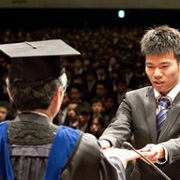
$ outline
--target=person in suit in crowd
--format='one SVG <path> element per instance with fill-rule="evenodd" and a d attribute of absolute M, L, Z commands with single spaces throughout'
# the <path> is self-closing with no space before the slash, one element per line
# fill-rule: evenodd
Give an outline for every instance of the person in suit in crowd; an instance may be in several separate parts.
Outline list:
<path fill-rule="evenodd" d="M 104 114 L 104 106 L 103 101 L 99 98 L 93 98 L 91 102 L 92 114 L 92 116 L 103 116 Z"/>
<path fill-rule="evenodd" d="M 98 98 L 102 100 L 103 101 L 108 93 L 109 91 L 107 86 L 109 85 L 106 85 L 104 81 L 99 81 L 96 83 L 95 94 L 94 98 Z"/>
<path fill-rule="evenodd" d="M 125 96 L 126 93 L 132 89 L 128 88 L 128 87 L 124 79 L 121 79 L 117 81 L 116 84 L 117 89 L 116 93 L 118 104 L 120 104 L 123 100 Z"/>
<path fill-rule="evenodd" d="M 172 179 L 175 180 L 180 180 L 180 173 L 179 169 L 180 163 L 180 133 L 179 129 L 180 125 L 180 78 L 180 32 L 176 29 L 165 25 L 150 29 L 146 32 L 141 41 L 141 51 L 145 58 L 145 71 L 152 85 L 152 86 L 145 87 L 132 91 L 126 93 L 125 98 L 117 110 L 115 121 L 111 124 L 108 127 L 100 138 L 100 143 L 102 148 L 107 148 L 111 146 L 117 147 L 121 147 L 124 141 L 128 141 L 133 133 L 134 137 L 134 145 L 136 149 L 139 149 L 146 154 L 146 157 L 154 163 Z M 135 167 L 131 175 L 132 179 L 137 180 L 150 180 L 154 179 L 159 180 L 165 179 L 149 165 L 143 161 L 138 159 L 136 162 Z"/>
<path fill-rule="evenodd" d="M 68 91 L 70 101 L 76 100 L 77 101 L 81 101 L 83 98 L 84 92 L 83 91 L 83 87 L 80 85 L 82 84 L 74 83 L 68 88 L 69 93 Z"/>
<path fill-rule="evenodd" d="M 95 115 L 91 117 L 89 125 L 89 133 L 93 134 L 97 139 L 101 136 L 105 128 L 105 126 L 102 116 L 96 115 L 95 113 Z"/>
<path fill-rule="evenodd" d="M 89 102 L 92 100 L 95 95 L 96 83 L 97 79 L 96 81 L 96 74 L 94 70 L 89 68 L 86 72 L 85 75 L 85 81 L 84 85 L 85 84 L 84 88 L 86 89 L 84 97 L 85 100 Z"/>
<path fill-rule="evenodd" d="M 76 129 L 78 129 L 84 132 L 88 132 L 89 128 L 89 122 L 91 115 L 91 106 L 87 101 L 84 101 L 80 102 L 74 110 L 75 110 L 77 123 Z"/>
<path fill-rule="evenodd" d="M 6 179 L 11 180 L 15 179 L 32 180 L 48 179 L 75 180 L 125 180 L 123 164 L 126 165 L 126 159 L 122 153 L 117 149 L 116 154 L 112 148 L 110 153 L 101 151 L 98 141 L 93 135 L 84 133 L 81 131 L 72 129 L 66 126 L 57 126 L 52 123 L 61 106 L 67 85 L 67 77 L 65 73 L 65 69 L 61 66 L 61 60 L 60 56 L 67 55 L 78 55 L 79 53 L 61 40 L 57 40 L 51 40 L 30 42 L 26 42 L 0 45 L 0 50 L 11 58 L 11 65 L 7 81 L 7 88 L 10 97 L 18 109 L 18 114 L 14 120 L 0 123 L 0 179 Z M 126 155 L 131 155 L 131 151 L 127 151 Z"/>
<path fill-rule="evenodd" d="M 75 100 L 74 101 L 70 101 L 67 108 L 68 108 L 67 111 L 67 116 L 65 120 L 64 125 L 68 126 L 74 129 L 76 129 L 78 123 L 77 121 L 75 109 L 81 101 Z"/>
<path fill-rule="evenodd" d="M 103 100 L 104 108 L 104 112 L 103 117 L 106 128 L 107 127 L 111 121 L 114 116 L 115 116 L 117 107 L 117 104 L 116 100 L 117 102 L 116 98 L 117 99 L 115 94 L 107 94 L 105 97 L 104 102 Z"/>

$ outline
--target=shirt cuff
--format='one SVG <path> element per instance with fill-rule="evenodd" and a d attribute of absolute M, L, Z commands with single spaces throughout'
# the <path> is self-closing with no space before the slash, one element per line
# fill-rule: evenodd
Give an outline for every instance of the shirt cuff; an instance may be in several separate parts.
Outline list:
<path fill-rule="evenodd" d="M 166 148 L 162 145 L 164 149 L 165 153 L 165 157 L 161 159 L 159 159 L 155 162 L 158 164 L 165 164 L 168 160 L 168 152 Z"/>

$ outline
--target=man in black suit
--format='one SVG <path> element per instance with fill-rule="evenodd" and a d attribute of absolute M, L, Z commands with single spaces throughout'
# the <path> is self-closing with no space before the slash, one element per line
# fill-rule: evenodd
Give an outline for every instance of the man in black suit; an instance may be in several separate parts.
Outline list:
<path fill-rule="evenodd" d="M 117 147 L 121 147 L 123 142 L 129 140 L 132 134 L 134 135 L 134 142 L 135 148 L 139 149 L 146 154 L 146 157 L 162 169 L 168 176 L 174 180 L 180 180 L 180 173 L 179 169 L 180 163 L 180 110 L 180 65 L 179 61 L 180 57 L 180 34 L 178 30 L 167 26 L 161 26 L 148 30 L 141 40 L 141 51 L 144 56 L 145 54 L 145 71 L 152 85 L 153 86 L 146 87 L 126 93 L 125 98 L 120 105 L 116 115 L 115 122 L 109 125 L 109 126 L 100 138 L 101 147 L 106 148 L 112 146 Z M 154 179 L 159 180 L 164 179 L 148 164 L 138 159 L 136 165 L 131 175 L 134 180 L 150 180 Z"/>

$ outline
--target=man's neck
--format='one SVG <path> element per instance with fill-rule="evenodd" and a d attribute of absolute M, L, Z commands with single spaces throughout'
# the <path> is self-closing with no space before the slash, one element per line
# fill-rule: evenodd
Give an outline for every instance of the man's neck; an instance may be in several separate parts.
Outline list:
<path fill-rule="evenodd" d="M 180 80 L 177 85 L 172 89 L 171 90 L 168 94 L 165 95 L 166 96 L 170 97 L 172 100 L 172 102 L 180 91 Z M 158 91 L 154 89 L 155 96 L 156 98 L 160 95 L 162 95 L 164 94 L 159 93 Z"/>
<path fill-rule="evenodd" d="M 29 111 L 23 111 L 22 113 L 24 112 L 28 112 L 33 114 L 37 114 L 43 116 L 48 117 L 49 120 L 50 118 L 51 122 L 53 118 L 51 118 L 47 111 L 42 109 L 35 109 L 37 110 Z"/>

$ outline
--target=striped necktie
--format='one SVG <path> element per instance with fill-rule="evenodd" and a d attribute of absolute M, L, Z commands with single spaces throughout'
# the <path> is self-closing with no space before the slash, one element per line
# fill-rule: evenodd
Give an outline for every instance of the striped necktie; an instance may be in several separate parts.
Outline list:
<path fill-rule="evenodd" d="M 159 137 L 159 135 L 161 130 L 167 115 L 168 107 L 170 106 L 171 102 L 171 100 L 169 98 L 165 97 L 160 97 L 159 99 L 158 97 L 158 102 L 160 106 L 160 110 L 156 117 L 157 123 L 157 131 Z"/>

